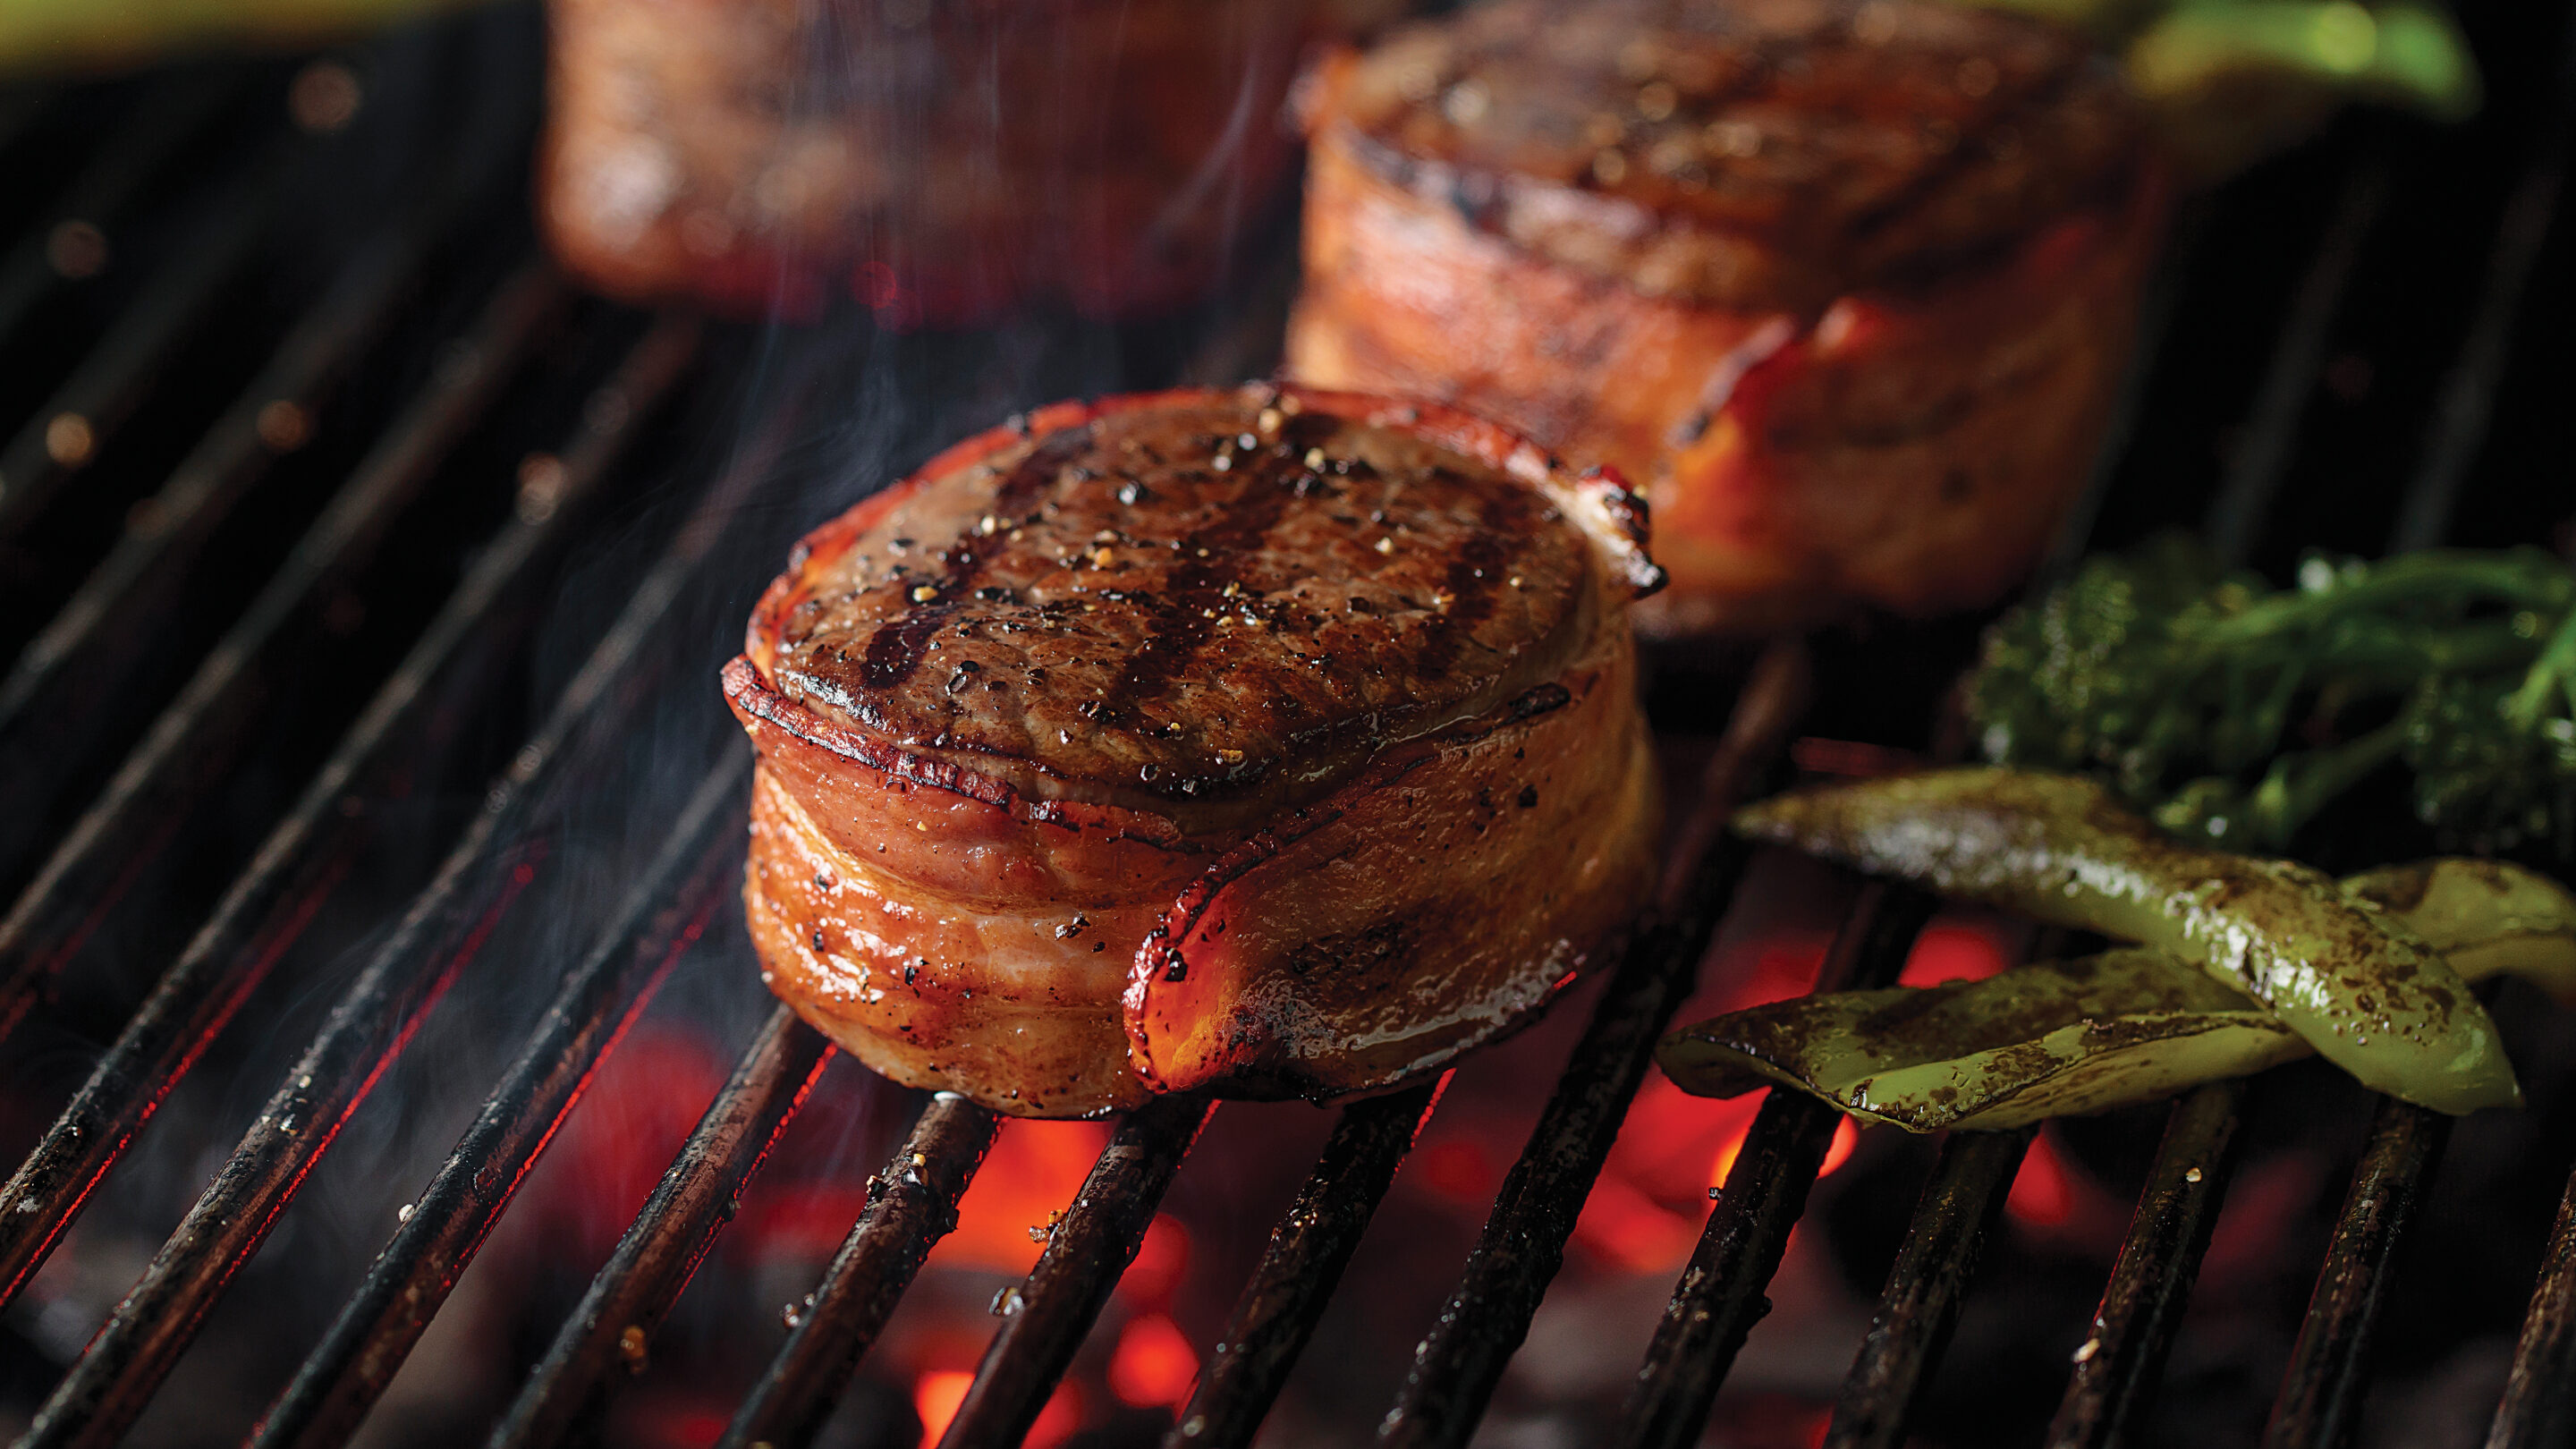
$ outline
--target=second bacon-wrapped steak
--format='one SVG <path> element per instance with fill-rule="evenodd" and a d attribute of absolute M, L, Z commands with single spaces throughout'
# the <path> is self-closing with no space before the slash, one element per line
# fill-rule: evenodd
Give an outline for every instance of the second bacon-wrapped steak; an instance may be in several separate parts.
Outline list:
<path fill-rule="evenodd" d="M 549 115 L 536 184 L 539 222 L 559 261 L 588 284 L 632 302 L 698 302 L 733 313 L 811 317 L 837 295 L 854 296 L 895 326 L 974 324 L 1028 303 L 1065 302 L 1096 316 L 1156 313 L 1197 298 L 1225 274 L 1247 229 L 1294 170 L 1295 148 L 1275 118 L 1305 44 L 1337 31 L 1346 8 L 1301 0 L 551 0 Z"/>
<path fill-rule="evenodd" d="M 1657 810 L 1648 740 L 1637 705 L 1627 603 L 1660 577 L 1643 552 L 1643 513 L 1614 478 L 1565 476 L 1534 446 L 1465 416 L 1345 394 L 1259 388 L 1066 404 L 961 447 L 810 536 L 761 602 L 726 693 L 761 752 L 746 905 L 772 988 L 877 1071 L 1018 1114 L 1060 1116 L 1134 1105 L 1159 1090 L 1332 1097 L 1404 1081 L 1524 1020 L 1615 938 L 1645 895 Z"/>
<path fill-rule="evenodd" d="M 1649 487 L 1671 583 L 1645 621 L 1663 633 L 1761 629 L 1815 621 L 1859 602 L 1915 615 L 1991 602 L 2033 561 L 2086 471 L 2127 352 L 2138 292 L 2159 231 L 2161 186 L 2119 78 L 2082 38 L 2027 19 L 1933 0 L 1496 0 L 1326 64 L 1311 85 L 1305 287 L 1289 337 L 1289 371 L 1303 381 L 1440 398 L 1507 422 L 1579 462 L 1612 462 Z"/>

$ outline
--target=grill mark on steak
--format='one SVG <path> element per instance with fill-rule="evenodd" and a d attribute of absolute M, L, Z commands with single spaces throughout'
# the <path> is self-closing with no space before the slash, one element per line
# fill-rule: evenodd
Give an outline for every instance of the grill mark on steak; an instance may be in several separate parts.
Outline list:
<path fill-rule="evenodd" d="M 1285 420 L 1278 443 L 1260 453 L 1258 463 L 1229 507 L 1211 524 L 1190 534 L 1183 542 L 1181 563 L 1170 572 L 1159 597 L 1152 602 L 1157 630 L 1130 659 L 1103 703 L 1104 715 L 1129 719 L 1134 706 L 1157 697 L 1196 656 L 1213 630 L 1211 612 L 1225 602 L 1224 587 L 1243 581 L 1242 561 L 1260 547 L 1297 493 L 1291 480 L 1305 470 L 1302 461 L 1309 449 L 1327 446 L 1340 432 L 1341 421 L 1327 414 L 1303 413 Z"/>
<path fill-rule="evenodd" d="M 988 775 L 1033 799 L 1158 803 L 1255 812 L 1315 796 L 1382 745 L 1485 713 L 1549 676 L 1588 627 L 1587 591 L 1599 585 L 1597 550 L 1551 496 L 1490 461 L 1391 426 L 1254 389 L 1201 402 L 1117 413 L 1070 435 L 1052 430 L 921 479 L 894 507 L 799 568 L 801 601 L 783 600 L 769 675 L 784 695 L 893 746 Z M 935 553 L 914 540 L 954 540 Z"/>
<path fill-rule="evenodd" d="M 1874 240 L 1980 166 L 1990 165 L 2000 136 L 2026 137 L 2034 127 L 2046 124 L 2049 112 L 2067 106 L 2083 71 L 2067 69 L 2042 74 L 2038 85 L 2008 100 L 1978 121 L 1975 131 L 1963 132 L 1940 159 L 1918 171 L 1894 192 L 1854 215 L 1846 225 L 1849 236 Z M 2121 166 L 2088 187 L 2078 188 L 2085 201 L 2116 193 L 2127 178 L 2127 168 Z M 2009 244 L 2009 238 L 1994 238 L 1963 250 L 1968 255 Z M 1935 256 L 1918 261 L 1917 268 L 1953 259 Z"/>
<path fill-rule="evenodd" d="M 1445 582 L 1449 604 L 1429 626 L 1430 638 L 1423 653 L 1421 668 L 1426 675 L 1442 675 L 1455 663 L 1475 625 L 1490 617 L 1496 605 L 1506 554 L 1498 539 L 1517 535 L 1534 526 L 1535 498 L 1518 490 L 1488 494 L 1481 503 L 1479 531 L 1462 540 L 1458 555 L 1448 566 Z"/>
<path fill-rule="evenodd" d="M 944 571 L 936 584 L 921 585 L 936 590 L 934 599 L 916 602 L 905 613 L 876 632 L 868 641 L 860 670 L 860 684 L 867 689 L 885 691 L 899 687 L 919 669 L 938 630 L 958 609 L 957 597 L 978 581 L 997 546 L 992 542 L 1056 477 L 1091 445 L 1093 431 L 1088 426 L 1066 429 L 1047 438 L 1013 468 L 997 489 L 993 504 L 996 532 L 986 536 L 973 527 L 963 530 L 940 556 Z"/>
<path fill-rule="evenodd" d="M 2119 194 L 2136 172 L 2143 137 L 2135 107 L 2084 38 L 2028 17 L 1908 0 L 1500 0 L 1401 29 L 1329 78 L 1307 121 L 1374 174 L 1457 215 L 1465 224 L 1593 275 L 1732 308 L 1813 312 L 1856 286 L 1909 286 L 1996 253 L 2063 215 Z"/>

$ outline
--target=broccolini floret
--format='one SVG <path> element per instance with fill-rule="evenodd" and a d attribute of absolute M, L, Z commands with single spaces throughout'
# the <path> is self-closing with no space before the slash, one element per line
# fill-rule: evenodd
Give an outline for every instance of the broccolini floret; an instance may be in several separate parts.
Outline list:
<path fill-rule="evenodd" d="M 1968 696 L 1986 754 L 1996 762 L 2096 773 L 2169 830 L 2239 849 L 2278 852 L 2333 798 L 2392 763 L 2410 773 L 2415 810 L 2448 849 L 2502 851 L 2541 841 L 2576 859 L 2576 571 L 2543 550 L 2427 551 L 2373 563 L 2309 558 L 2294 589 L 2275 590 L 2257 575 L 2221 570 L 2197 544 L 2167 538 L 2131 555 L 2091 559 L 2070 582 L 2004 618 L 1990 632 Z"/>

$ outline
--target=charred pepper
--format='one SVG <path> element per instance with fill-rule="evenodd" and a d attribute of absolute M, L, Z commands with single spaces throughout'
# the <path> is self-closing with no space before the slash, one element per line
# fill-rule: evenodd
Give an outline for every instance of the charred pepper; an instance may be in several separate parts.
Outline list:
<path fill-rule="evenodd" d="M 2447 961 L 2388 912 L 2357 901 L 2323 873 L 2293 862 L 2249 857 L 2182 844 L 2162 834 L 2087 777 L 1974 767 L 1790 791 L 1738 813 L 1734 827 L 1750 837 L 1794 847 L 1875 874 L 1912 880 L 1954 898 L 1990 903 L 2054 924 L 2094 931 L 2167 952 L 2244 992 L 2315 1049 L 2375 1090 L 2452 1114 L 2519 1102 L 2519 1090 L 2492 1021 Z"/>
<path fill-rule="evenodd" d="M 2251 998 L 2164 952 L 2130 947 L 2080 959 L 2034 963 L 1978 982 L 1832 993 L 1760 1005 L 1681 1028 L 1658 1045 L 1658 1062 L 1675 1083 L 1698 1095 L 1729 1097 L 1777 1083 L 1817 1096 L 1854 1116 L 1915 1131 L 2012 1129 L 2052 1116 L 2087 1114 L 2167 1096 L 2203 1082 L 2250 1074 L 2310 1053 L 2309 1046 Z M 2469 981 L 2506 973 L 2530 980 L 2564 1003 L 2576 1003 L 2576 895 L 2521 867 L 2488 861 L 2443 859 L 2365 873 L 2342 882 L 2346 895 L 2385 910 L 2433 946 Z"/>

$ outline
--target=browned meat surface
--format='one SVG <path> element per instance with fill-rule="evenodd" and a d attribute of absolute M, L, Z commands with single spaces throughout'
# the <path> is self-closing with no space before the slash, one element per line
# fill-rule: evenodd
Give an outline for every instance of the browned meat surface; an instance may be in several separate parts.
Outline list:
<path fill-rule="evenodd" d="M 810 314 L 835 295 L 852 295 L 904 325 L 964 322 L 1035 296 L 1115 315 L 1187 301 L 1216 277 L 1294 166 L 1294 146 L 1276 117 L 1302 49 L 1336 21 L 1336 8 L 1309 0 L 825 0 L 552 0 L 550 112 L 538 187 L 542 227 L 566 267 L 603 290 L 636 300 L 696 299 L 735 311 Z"/>
<path fill-rule="evenodd" d="M 1231 399 L 1120 415 L 1013 446 L 972 468 L 964 486 L 927 490 L 857 536 L 816 592 L 787 616 L 770 673 L 784 694 L 904 745 L 988 770 L 1031 793 L 1146 805 L 1258 795 L 1266 805 L 1313 794 L 1324 755 L 1358 759 L 1392 739 L 1476 715 L 1553 676 L 1587 624 L 1593 548 L 1544 495 L 1413 435 L 1352 426 L 1328 413 L 1277 414 L 1266 431 Z"/>
<path fill-rule="evenodd" d="M 1761 628 L 1811 621 L 1860 602 L 1918 613 L 1981 603 L 2010 585 L 2041 545 L 2084 469 L 2120 367 L 2162 208 L 2140 130 L 2112 72 L 2077 38 L 2024 19 L 1928 0 L 1500 0 L 1328 62 L 1313 81 L 1304 293 L 1290 335 L 1290 371 L 1306 381 L 1434 397 L 1499 417 L 1580 462 L 1612 462 L 1648 484 L 1673 585 L 1646 621 L 1668 633 Z"/>
<path fill-rule="evenodd" d="M 1633 500 L 1613 483 L 1567 479 L 1530 446 L 1473 419 L 1347 395 L 1246 389 L 1069 405 L 963 447 L 811 536 L 763 601 L 726 691 L 763 755 L 746 900 L 772 987 L 875 1068 L 919 1085 L 963 1091 L 1007 1111 L 1055 1116 L 1132 1104 L 1157 1089 L 1332 1096 L 1398 1082 L 1522 1021 L 1603 949 L 1643 896 L 1656 808 L 1626 621 L 1628 600 L 1654 582 Z"/>

